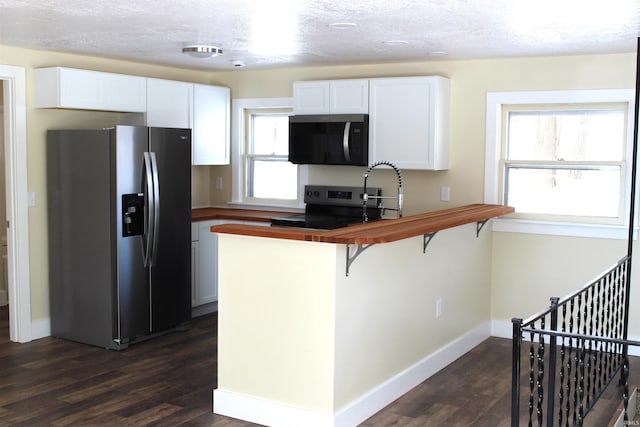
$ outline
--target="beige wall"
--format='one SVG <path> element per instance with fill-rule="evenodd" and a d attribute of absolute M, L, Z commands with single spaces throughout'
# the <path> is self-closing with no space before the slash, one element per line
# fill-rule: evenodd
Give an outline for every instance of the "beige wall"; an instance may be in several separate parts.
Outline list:
<path fill-rule="evenodd" d="M 138 63 L 50 52 L 21 49 L 0 45 L 0 63 L 8 65 L 20 66 L 26 68 L 27 115 L 28 190 L 36 193 L 37 204 L 29 210 L 30 260 L 32 319 L 37 320 L 49 318 L 48 295 L 48 260 L 47 237 L 45 158 L 45 134 L 47 129 L 56 128 L 88 128 L 112 126 L 120 122 L 120 114 L 69 110 L 42 110 L 33 108 L 33 68 L 52 66 L 61 66 L 188 81 L 199 83 L 218 84 L 210 73 Z M 193 171 L 194 191 L 193 202 L 195 206 L 209 205 L 209 168 L 195 167 Z"/>
<path fill-rule="evenodd" d="M 112 124 L 118 119 L 117 115 L 89 112 L 33 110 L 32 68 L 58 65 L 230 86 L 233 98 L 287 97 L 292 95 L 291 83 L 296 80 L 422 75 L 441 75 L 451 79 L 451 126 L 450 167 L 448 171 L 404 171 L 405 208 L 406 214 L 483 201 L 485 129 L 485 96 L 490 91 L 623 88 L 633 88 L 635 81 L 635 54 L 626 54 L 431 62 L 345 66 L 284 68 L 269 70 L 238 70 L 211 73 L 137 63 L 0 46 L 0 63 L 25 67 L 27 71 L 27 118 L 28 132 L 29 190 L 37 192 L 38 206 L 29 210 L 32 294 L 32 318 L 38 319 L 48 318 L 45 177 L 44 162 L 44 132 L 50 127 L 90 125 L 99 126 Z M 545 237 L 544 242 L 568 249 L 558 253 L 547 251 L 536 236 L 496 233 L 493 264 L 492 318 L 506 321 L 515 316 L 526 316 L 539 309 L 539 301 L 548 301 L 549 294 L 566 294 L 551 277 L 588 277 L 601 271 L 601 265 L 579 263 L 576 256 L 587 251 L 607 265 L 624 254 L 624 244 L 614 241 Z M 230 200 L 231 166 L 193 168 L 194 205 L 223 204 Z M 310 167 L 310 178 L 313 183 L 346 183 L 361 185 L 363 168 L 353 167 L 316 167 Z M 527 289 L 530 284 L 549 283 L 537 299 L 509 301 L 511 295 L 522 295 L 516 289 Z M 370 185 L 383 185 L 389 192 L 387 171 L 381 170 Z M 439 202 L 439 188 L 443 185 L 451 186 L 451 202 Z M 216 176 L 223 176 L 225 184 L 223 190 L 215 190 L 211 182 Z M 640 322 L 635 322 L 636 326 L 631 333 L 640 336 Z M 523 259 L 520 248 L 527 248 L 529 257 Z M 569 283 L 563 286 L 573 290 L 575 283 Z M 522 281 L 525 270 L 527 279 Z"/>
<path fill-rule="evenodd" d="M 244 71 L 220 75 L 220 80 L 231 86 L 234 98 L 291 96 L 291 82 L 298 80 L 423 75 L 441 75 L 451 79 L 451 120 L 450 167 L 448 171 L 403 171 L 406 214 L 483 201 L 486 92 L 508 91 L 633 88 L 635 84 L 635 54 L 603 55 L 478 60 L 304 68 L 291 68 L 268 71 Z M 491 308 L 491 319 L 508 322 L 513 317 L 527 317 L 547 305 L 551 296 L 562 296 L 584 284 L 626 254 L 626 242 L 617 240 L 575 238 L 504 233 L 494 233 Z M 361 185 L 363 168 L 351 167 L 315 167 L 310 167 L 310 182 L 327 184 L 346 183 Z M 439 189 L 443 184 L 451 187 L 451 202 L 439 202 Z M 630 334 L 640 336 L 640 321 L 632 308 Z M 640 306 L 640 290 L 637 280 L 633 280 L 632 306 Z M 395 191 L 387 185 L 392 179 L 382 171 L 379 180 L 370 184 L 384 186 L 386 191 Z M 211 194 L 217 204 L 229 200 L 229 194 Z M 219 175 L 230 173 L 228 168 L 216 167 L 211 174 Z"/>
<path fill-rule="evenodd" d="M 218 388 L 224 391 L 317 412 L 333 414 L 346 408 L 378 387 L 389 387 L 389 382 L 420 364 L 440 350 L 489 322 L 491 233 L 484 233 L 477 239 L 473 223 L 438 232 L 423 254 L 422 236 L 385 244 L 373 245 L 355 259 L 346 277 L 346 245 L 340 245 L 220 234 L 219 239 L 219 287 Z M 443 299 L 442 317 L 435 318 L 436 299 Z"/>

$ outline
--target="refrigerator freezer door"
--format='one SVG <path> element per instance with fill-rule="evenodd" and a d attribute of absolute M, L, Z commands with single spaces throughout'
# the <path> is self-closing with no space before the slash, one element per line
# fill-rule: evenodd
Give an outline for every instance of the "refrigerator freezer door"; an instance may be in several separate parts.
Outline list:
<path fill-rule="evenodd" d="M 157 245 L 151 270 L 151 305 L 152 331 L 158 331 L 189 324 L 191 317 L 191 190 L 191 131 L 187 129 L 175 129 L 149 128 L 150 136 L 149 152 L 155 153 L 158 175 L 159 211 L 157 227 Z"/>

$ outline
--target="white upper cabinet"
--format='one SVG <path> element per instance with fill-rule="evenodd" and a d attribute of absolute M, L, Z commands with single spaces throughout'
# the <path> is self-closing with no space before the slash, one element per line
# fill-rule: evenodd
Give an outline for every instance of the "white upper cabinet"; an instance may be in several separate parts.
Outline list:
<path fill-rule="evenodd" d="M 193 105 L 194 112 L 193 119 L 193 155 L 192 164 L 197 165 L 221 165 L 230 163 L 230 88 L 195 84 L 193 95 L 194 100 Z"/>
<path fill-rule="evenodd" d="M 214 165 L 229 164 L 230 158 L 230 88 L 159 79 L 148 79 L 147 86 L 147 110 L 145 126 L 192 128 L 192 165 Z"/>
<path fill-rule="evenodd" d="M 294 114 L 367 114 L 369 106 L 369 79 L 346 79 L 344 80 L 308 81 L 293 82 L 294 105 L 293 110 Z"/>
<path fill-rule="evenodd" d="M 142 77 L 59 67 L 48 67 L 34 70 L 35 108 L 61 108 L 125 112 L 146 112 L 146 79 Z"/>
<path fill-rule="evenodd" d="M 59 67 L 35 69 L 35 108 L 61 108 L 138 113 L 146 113 L 142 115 L 130 115 L 122 121 L 132 124 L 156 127 L 185 128 L 192 128 L 192 165 L 221 165 L 230 163 L 230 88 L 168 80 Z"/>
<path fill-rule="evenodd" d="M 449 79 L 437 76 L 423 77 L 381 78 L 370 79 L 369 108 L 370 119 L 369 144 L 369 156 L 370 164 L 380 161 L 390 161 L 401 169 L 442 170 L 448 168 L 449 137 L 449 116 L 450 96 Z"/>
<path fill-rule="evenodd" d="M 147 78 L 147 100 L 146 125 L 156 127 L 187 128 L 191 128 L 192 124 L 193 102 L 193 90 L 194 84 L 185 82 Z"/>

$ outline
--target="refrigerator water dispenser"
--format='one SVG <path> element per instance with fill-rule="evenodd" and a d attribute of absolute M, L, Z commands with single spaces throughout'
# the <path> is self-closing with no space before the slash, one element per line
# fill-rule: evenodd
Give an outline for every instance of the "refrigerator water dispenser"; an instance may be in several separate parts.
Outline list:
<path fill-rule="evenodd" d="M 144 193 L 135 193 L 133 194 L 122 194 L 122 231 L 124 237 L 144 235 Z"/>

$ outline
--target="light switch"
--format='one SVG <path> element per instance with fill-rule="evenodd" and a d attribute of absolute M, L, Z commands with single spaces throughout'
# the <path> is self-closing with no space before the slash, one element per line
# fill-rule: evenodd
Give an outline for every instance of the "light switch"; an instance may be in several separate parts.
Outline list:
<path fill-rule="evenodd" d="M 28 199 L 28 207 L 35 207 L 36 205 L 36 193 L 34 192 L 29 192 L 27 193 Z"/>
<path fill-rule="evenodd" d="M 448 202 L 450 199 L 450 187 L 446 186 L 442 186 L 440 190 L 440 197 L 441 201 L 446 202 Z"/>

